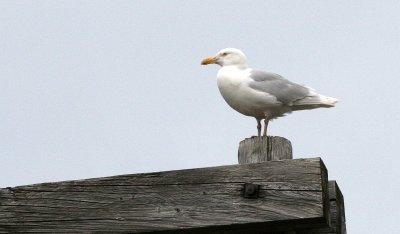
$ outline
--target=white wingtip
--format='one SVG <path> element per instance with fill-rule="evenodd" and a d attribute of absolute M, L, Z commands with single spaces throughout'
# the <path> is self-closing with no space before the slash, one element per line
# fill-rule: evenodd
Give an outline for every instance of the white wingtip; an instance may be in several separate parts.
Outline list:
<path fill-rule="evenodd" d="M 320 96 L 321 102 L 326 105 L 334 107 L 335 105 L 338 101 L 338 99 L 334 98 L 321 95 Z"/>

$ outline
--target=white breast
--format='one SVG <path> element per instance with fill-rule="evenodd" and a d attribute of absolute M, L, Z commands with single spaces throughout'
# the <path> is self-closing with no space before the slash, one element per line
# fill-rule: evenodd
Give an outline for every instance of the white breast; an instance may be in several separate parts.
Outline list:
<path fill-rule="evenodd" d="M 252 80 L 249 77 L 251 70 L 251 68 L 241 69 L 236 66 L 223 66 L 219 71 L 217 75 L 217 79 L 218 87 L 222 96 L 225 100 L 232 108 L 241 113 L 245 115 L 257 117 L 262 118 L 265 112 L 279 104 L 274 96 L 272 96 L 267 93 L 261 92 L 250 88 L 248 84 Z"/>

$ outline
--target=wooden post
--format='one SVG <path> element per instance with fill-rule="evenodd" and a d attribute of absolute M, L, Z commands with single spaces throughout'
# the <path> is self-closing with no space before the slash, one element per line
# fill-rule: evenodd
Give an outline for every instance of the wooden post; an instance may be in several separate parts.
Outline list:
<path fill-rule="evenodd" d="M 263 138 L 255 137 L 247 138 L 240 142 L 239 146 L 238 157 L 239 164 L 258 163 L 269 161 L 281 160 L 288 159 L 292 159 L 292 147 L 290 141 L 282 137 L 276 136 L 270 136 L 266 137 L 261 137 Z"/>
<path fill-rule="evenodd" d="M 270 136 L 261 138 L 253 136 L 255 137 L 247 138 L 239 143 L 238 158 L 239 164 L 260 163 L 268 161 L 282 160 L 289 159 L 293 159 L 291 142 L 284 138 L 277 136 Z M 328 181 L 329 191 L 329 195 L 330 205 L 328 217 L 330 217 L 330 222 L 331 226 L 327 228 L 310 229 L 297 231 L 285 232 L 279 234 L 346 234 L 346 227 L 344 209 L 344 201 L 343 196 L 336 182 L 337 181 Z"/>
<path fill-rule="evenodd" d="M 269 136 L 260 138 L 254 135 L 253 137 L 245 139 L 239 143 L 238 158 L 239 164 L 262 163 L 262 162 L 280 160 L 289 159 L 293 159 L 291 142 L 285 138 L 277 136 Z M 290 231 L 288 232 L 281 232 L 275 234 L 296 234 L 296 231 Z"/>

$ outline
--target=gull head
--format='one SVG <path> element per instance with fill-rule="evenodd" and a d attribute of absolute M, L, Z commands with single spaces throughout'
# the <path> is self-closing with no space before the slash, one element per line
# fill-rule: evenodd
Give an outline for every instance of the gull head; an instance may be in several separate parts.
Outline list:
<path fill-rule="evenodd" d="M 241 50 L 234 48 L 225 48 L 217 53 L 217 55 L 213 57 L 209 57 L 202 60 L 201 63 L 203 65 L 213 64 L 217 64 L 221 66 L 237 65 L 238 66 L 246 66 L 247 60 L 247 59 L 245 55 Z"/>

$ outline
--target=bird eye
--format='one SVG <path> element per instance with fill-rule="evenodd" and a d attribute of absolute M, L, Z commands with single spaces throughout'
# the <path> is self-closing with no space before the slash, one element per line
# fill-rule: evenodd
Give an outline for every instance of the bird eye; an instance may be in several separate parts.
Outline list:
<path fill-rule="evenodd" d="M 223 54 L 222 52 L 222 56 L 225 56 L 229 53 L 224 52 Z"/>

